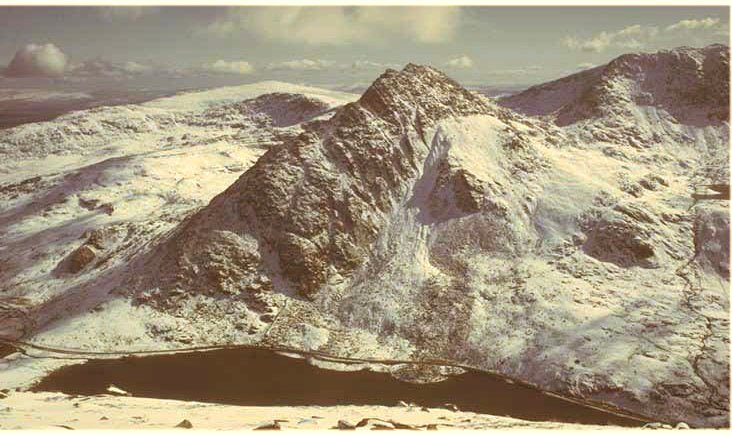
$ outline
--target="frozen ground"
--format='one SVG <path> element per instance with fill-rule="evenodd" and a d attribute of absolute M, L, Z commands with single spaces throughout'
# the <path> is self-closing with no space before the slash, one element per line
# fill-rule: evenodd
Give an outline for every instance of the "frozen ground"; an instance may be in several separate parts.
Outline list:
<path fill-rule="evenodd" d="M 322 430 L 336 428 L 340 420 L 354 426 L 364 419 L 371 419 L 357 430 L 369 430 L 379 425 L 394 429 L 394 422 L 425 430 L 429 425 L 439 430 L 452 429 L 618 429 L 612 426 L 595 426 L 545 422 L 537 422 L 465 412 L 456 412 L 444 409 L 429 409 L 416 406 L 338 406 L 330 407 L 314 406 L 270 407 L 230 406 L 205 403 L 112 396 L 75 397 L 56 393 L 25 393 L 11 392 L 7 398 L 0 400 L 0 429 L 58 429 L 62 428 L 87 429 L 172 429 L 185 420 L 191 423 L 192 429 L 221 430 L 249 430 L 272 424 L 277 420 L 282 430 L 293 429 Z"/>

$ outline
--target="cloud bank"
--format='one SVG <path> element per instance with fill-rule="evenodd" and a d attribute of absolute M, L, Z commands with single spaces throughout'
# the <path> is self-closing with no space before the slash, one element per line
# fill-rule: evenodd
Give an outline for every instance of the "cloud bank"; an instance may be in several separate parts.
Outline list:
<path fill-rule="evenodd" d="M 297 59 L 268 64 L 264 69 L 274 71 L 324 71 L 328 70 L 333 71 L 356 71 L 379 70 L 384 70 L 388 68 L 397 68 L 398 64 L 375 62 L 373 61 L 360 59 L 350 63 L 346 62 L 338 62 L 330 60 L 318 59 Z"/>
<path fill-rule="evenodd" d="M 399 65 L 394 63 L 385 63 L 377 62 L 366 60 L 357 60 L 350 64 L 350 68 L 353 70 L 384 70 L 388 68 L 399 68 Z"/>
<path fill-rule="evenodd" d="M 281 61 L 283 62 L 272 63 L 268 64 L 265 69 L 270 70 L 280 70 L 303 71 L 321 71 L 332 67 L 336 65 L 337 62 L 319 59 L 297 59 L 299 60 Z"/>
<path fill-rule="evenodd" d="M 665 28 L 666 31 L 692 30 L 699 29 L 708 29 L 717 27 L 721 21 L 717 18 L 708 17 L 703 19 L 694 19 L 682 20 Z"/>
<path fill-rule="evenodd" d="M 485 75 L 492 76 L 504 76 L 509 77 L 522 76 L 526 76 L 535 75 L 543 69 L 539 66 L 535 65 L 530 65 L 524 67 L 509 69 L 492 70 L 486 71 Z"/>
<path fill-rule="evenodd" d="M 212 63 L 204 64 L 201 68 L 202 72 L 240 75 L 244 75 L 252 73 L 254 70 L 253 66 L 248 62 L 244 61 L 228 61 L 220 59 Z"/>
<path fill-rule="evenodd" d="M 52 43 L 42 44 L 28 44 L 17 51 L 8 66 L 0 71 L 0 76 L 21 78 L 42 77 L 77 79 L 108 78 L 119 79 L 127 79 L 146 75 L 167 78 L 193 77 L 207 75 L 245 75 L 254 72 L 254 67 L 248 62 L 240 60 L 229 61 L 221 59 L 197 67 L 181 68 L 169 68 L 144 64 L 133 61 L 116 62 L 99 57 L 75 63 L 69 62 L 67 55 Z M 283 64 L 297 70 L 299 61 L 283 62 Z M 307 62 L 299 68 L 309 67 Z"/>
<path fill-rule="evenodd" d="M 73 76 L 84 77 L 114 77 L 118 78 L 127 77 L 143 74 L 156 72 L 155 68 L 151 66 L 132 61 L 122 62 L 112 62 L 101 58 L 98 58 L 85 61 L 70 67 L 68 73 Z"/>
<path fill-rule="evenodd" d="M 602 52 L 610 48 L 614 48 L 637 49 L 643 46 L 648 39 L 652 39 L 657 35 L 659 31 L 657 27 L 651 26 L 646 27 L 639 25 L 633 25 L 614 32 L 601 32 L 586 40 L 582 40 L 573 36 L 567 36 L 562 40 L 562 44 L 567 48 L 589 52 Z"/>
<path fill-rule="evenodd" d="M 57 77 L 62 76 L 65 72 L 68 60 L 66 55 L 54 44 L 48 43 L 43 45 L 35 44 L 29 44 L 18 50 L 4 72 L 4 75 L 10 77 Z"/>
<path fill-rule="evenodd" d="M 290 44 L 325 45 L 340 45 L 354 43 L 369 44 L 375 42 L 383 42 L 394 37 L 403 38 L 419 43 L 432 44 L 448 41 L 453 38 L 460 21 L 461 9 L 453 7 L 423 7 L 417 8 L 395 7 L 277 7 L 275 8 L 231 8 L 224 17 L 218 19 L 199 29 L 199 33 L 223 37 L 232 37 L 250 34 L 261 39 Z"/>
<path fill-rule="evenodd" d="M 565 36 L 561 41 L 561 45 L 569 49 L 587 52 L 600 53 L 610 49 L 640 49 L 660 40 L 668 42 L 681 32 L 688 38 L 691 32 L 696 32 L 697 36 L 713 34 L 727 34 L 719 18 L 708 17 L 701 19 L 683 19 L 662 29 L 655 26 L 634 25 L 612 32 L 604 31 L 586 38 L 581 38 L 577 36 Z"/>
<path fill-rule="evenodd" d="M 577 65 L 577 69 L 582 70 L 590 69 L 596 67 L 597 65 L 593 63 L 587 62 L 583 63 L 581 63 Z"/>
<path fill-rule="evenodd" d="M 472 68 L 474 64 L 473 60 L 467 55 L 462 55 L 464 56 L 457 57 L 450 60 L 444 64 L 448 67 L 453 68 L 463 69 Z"/>

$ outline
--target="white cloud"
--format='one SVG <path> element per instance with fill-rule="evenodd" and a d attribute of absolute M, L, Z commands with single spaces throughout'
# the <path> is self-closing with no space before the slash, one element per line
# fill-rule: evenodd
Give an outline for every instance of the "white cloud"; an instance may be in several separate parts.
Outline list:
<path fill-rule="evenodd" d="M 283 70 L 306 71 L 318 71 L 330 68 L 336 65 L 337 62 L 318 59 L 313 60 L 309 59 L 301 59 L 297 60 L 293 60 L 267 64 L 266 70 Z"/>
<path fill-rule="evenodd" d="M 658 28 L 654 26 L 649 26 L 633 25 L 614 32 L 609 32 L 603 31 L 587 39 L 583 40 L 575 36 L 566 36 L 561 40 L 562 45 L 573 50 L 577 50 L 589 52 L 602 52 L 610 48 L 618 48 L 637 49 L 642 47 L 650 40 L 654 38 L 658 35 Z"/>
<path fill-rule="evenodd" d="M 132 61 L 127 61 L 122 66 L 123 70 L 133 74 L 150 72 L 154 69 L 151 66 L 142 64 Z"/>
<path fill-rule="evenodd" d="M 611 49 L 628 49 L 635 50 L 662 42 L 671 45 L 685 42 L 674 38 L 674 34 L 682 33 L 687 39 L 693 31 L 697 37 L 708 37 L 712 35 L 724 35 L 726 30 L 719 18 L 708 17 L 701 19 L 687 19 L 681 20 L 664 28 L 661 32 L 658 27 L 652 26 L 637 25 L 629 26 L 620 30 L 612 32 L 604 31 L 586 38 L 581 38 L 577 36 L 565 36 L 561 41 L 562 45 L 573 50 L 599 53 Z M 699 39 L 696 43 L 703 43 L 704 39 Z"/>
<path fill-rule="evenodd" d="M 585 63 L 581 63 L 577 65 L 577 69 L 582 70 L 590 69 L 596 67 L 597 65 L 592 63 L 586 62 Z"/>
<path fill-rule="evenodd" d="M 85 77 L 126 77 L 153 72 L 154 68 L 150 66 L 131 61 L 119 63 L 109 61 L 101 58 L 97 58 L 84 61 L 69 68 L 69 73 L 74 76 Z"/>
<path fill-rule="evenodd" d="M 202 71 L 206 72 L 228 74 L 232 74 L 245 75 L 253 72 L 254 70 L 253 66 L 248 62 L 244 61 L 232 61 L 218 60 L 209 64 L 204 64 L 201 68 Z"/>
<path fill-rule="evenodd" d="M 541 66 L 531 65 L 525 67 L 509 69 L 495 70 L 489 70 L 485 72 L 486 75 L 491 76 L 502 76 L 511 77 L 533 75 L 542 70 Z"/>
<path fill-rule="evenodd" d="M 285 43 L 317 45 L 339 45 L 353 43 L 387 42 L 390 37 L 400 37 L 423 43 L 438 43 L 448 41 L 453 37 L 460 20 L 460 9 L 452 7 L 422 7 L 418 8 L 398 7 L 276 7 L 274 8 L 229 8 L 227 15 L 198 30 L 203 33 L 223 37 L 238 36 L 243 33 L 250 33 L 262 39 Z"/>
<path fill-rule="evenodd" d="M 669 26 L 664 30 L 669 31 L 695 30 L 698 29 L 709 29 L 716 28 L 721 21 L 717 18 L 708 17 L 703 19 L 688 19 L 682 20 Z"/>
<path fill-rule="evenodd" d="M 464 56 L 457 57 L 450 60 L 444 65 L 448 66 L 446 67 L 463 69 L 472 68 L 474 64 L 473 60 L 467 55 L 462 55 Z"/>
<path fill-rule="evenodd" d="M 452 7 L 388 7 L 384 8 L 372 7 L 357 8 L 356 18 L 352 23 L 363 28 L 362 32 L 372 28 L 374 33 L 386 32 L 400 34 L 420 43 L 441 43 L 452 39 L 460 23 L 461 9 Z M 372 37 L 377 35 L 368 35 Z"/>
<path fill-rule="evenodd" d="M 345 71 L 350 70 L 354 71 L 375 70 L 384 70 L 388 68 L 397 68 L 398 64 L 376 62 L 374 61 L 360 59 L 350 63 L 345 63 L 328 60 L 318 59 L 299 59 L 272 63 L 268 64 L 264 69 L 271 70 L 311 71 L 338 70 Z"/>
<path fill-rule="evenodd" d="M 17 51 L 10 63 L 3 73 L 7 76 L 20 77 L 55 77 L 62 76 L 66 69 L 67 61 L 67 57 L 58 47 L 51 43 L 41 45 L 35 44 L 29 44 Z"/>
<path fill-rule="evenodd" d="M 97 10 L 98 14 L 105 20 L 110 22 L 115 21 L 135 21 L 146 15 L 153 14 L 159 12 L 159 8 L 147 6 L 115 6 L 113 7 L 98 7 Z"/>
<path fill-rule="evenodd" d="M 385 63 L 377 62 L 366 60 L 357 60 L 347 66 L 347 67 L 353 70 L 385 70 L 389 68 L 398 68 L 399 65 L 392 63 Z"/>

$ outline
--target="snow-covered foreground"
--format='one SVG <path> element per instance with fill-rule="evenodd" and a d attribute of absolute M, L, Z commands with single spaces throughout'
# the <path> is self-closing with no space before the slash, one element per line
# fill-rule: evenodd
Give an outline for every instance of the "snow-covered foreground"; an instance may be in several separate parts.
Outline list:
<path fill-rule="evenodd" d="M 537 422 L 465 412 L 415 406 L 307 406 L 269 407 L 235 406 L 193 402 L 112 396 L 108 395 L 77 397 L 56 393 L 29 393 L 11 392 L 6 399 L 0 399 L 0 429 L 173 429 L 186 419 L 193 429 L 222 430 L 250 430 L 259 427 L 271 425 L 276 421 L 283 430 L 292 429 L 322 430 L 336 428 L 340 421 L 354 426 L 366 418 L 370 420 L 356 430 L 369 430 L 379 426 L 394 429 L 395 423 L 424 430 L 430 427 L 441 430 L 456 429 L 619 429 L 613 426 L 598 426 L 545 422 Z"/>

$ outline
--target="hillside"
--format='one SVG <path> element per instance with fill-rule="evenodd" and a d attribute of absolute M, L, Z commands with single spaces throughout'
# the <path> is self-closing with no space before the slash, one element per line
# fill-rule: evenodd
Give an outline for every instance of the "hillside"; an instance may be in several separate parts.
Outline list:
<path fill-rule="evenodd" d="M 558 394 L 603 402 L 659 420 L 709 427 L 729 426 L 729 222 L 727 201 L 694 202 L 691 187 L 710 159 L 723 160 L 729 130 L 718 98 L 693 99 L 685 89 L 724 89 L 726 48 L 713 47 L 624 56 L 606 65 L 500 100 L 501 105 L 468 90 L 433 67 L 410 64 L 400 71 L 388 69 L 355 101 L 329 100 L 313 92 L 299 96 L 276 94 L 206 106 L 185 117 L 201 148 L 183 146 L 184 138 L 174 139 L 166 152 L 184 159 L 124 170 L 128 158 L 105 163 L 116 177 L 129 174 L 121 185 L 144 179 L 162 194 L 180 183 L 207 186 L 188 206 L 166 207 L 127 191 L 113 206 L 114 214 L 124 205 L 151 220 L 149 226 L 109 221 L 96 221 L 94 232 L 86 232 L 84 214 L 62 214 L 59 227 L 49 231 L 44 224 L 73 189 L 58 183 L 44 204 L 31 195 L 0 217 L 10 249 L 5 251 L 7 295 L 32 299 L 24 316 L 14 316 L 15 333 L 43 344 L 93 349 L 170 348 L 216 343 L 260 343 L 316 350 L 342 356 L 450 360 L 514 378 Z M 207 153 L 232 142 L 245 156 L 226 179 L 217 177 L 209 166 L 180 175 L 194 149 Z M 0 375 L 0 381 L 28 382 L 42 367 L 22 358 Z M 424 382 L 441 379 L 446 372 L 399 367 L 391 373 L 400 379 Z M 43 177 L 5 190 L 32 195 L 44 184 L 63 180 Z M 64 243 L 44 257 L 46 271 L 38 273 L 38 248 L 61 236 Z M 71 186 L 105 185 L 99 173 L 85 169 Z M 166 101 L 144 105 L 144 115 L 160 110 L 178 119 Z M 676 69 L 693 61 L 703 72 L 683 74 Z M 266 133 L 268 138 L 247 142 L 241 132 Z M 246 145 L 268 143 L 255 154 Z M 177 176 L 150 176 L 163 169 Z M 203 131 L 217 134 L 209 143 Z"/>
<path fill-rule="evenodd" d="M 560 126 L 568 126 L 580 132 L 586 141 L 626 143 L 638 148 L 646 148 L 656 144 L 674 143 L 684 145 L 725 143 L 714 128 L 729 122 L 729 47 L 716 44 L 701 49 L 685 47 L 651 53 L 635 53 L 623 55 L 604 65 L 574 74 L 555 81 L 535 86 L 517 94 L 500 99 L 500 104 L 528 115 L 546 117 Z"/>
<path fill-rule="evenodd" d="M 143 104 L 100 108 L 71 113 L 52 121 L 26 125 L 0 131 L 0 202 L 0 275 L 3 297 L 8 306 L 30 306 L 42 313 L 36 327 L 41 327 L 52 318 L 64 318 L 108 299 L 107 292 L 119 283 L 131 258 L 233 182 L 269 148 L 298 133 L 300 122 L 328 114 L 331 109 L 357 97 L 280 83 L 266 82 L 224 89 L 229 98 L 223 98 L 221 89 L 179 95 Z"/>

